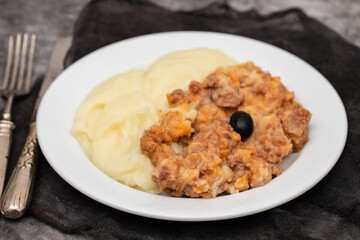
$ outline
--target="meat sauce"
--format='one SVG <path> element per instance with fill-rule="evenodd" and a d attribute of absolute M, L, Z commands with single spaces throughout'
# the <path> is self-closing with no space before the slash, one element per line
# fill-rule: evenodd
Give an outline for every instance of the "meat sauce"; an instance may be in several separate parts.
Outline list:
<path fill-rule="evenodd" d="M 283 172 L 282 163 L 283 158 L 292 152 L 297 152 L 301 150 L 308 140 L 307 127 L 311 117 L 311 113 L 294 100 L 295 94 L 287 90 L 278 77 L 272 77 L 268 72 L 264 72 L 250 61 L 246 63 L 218 69 L 207 77 L 202 82 L 192 81 L 189 86 L 187 91 L 177 89 L 167 95 L 170 108 L 168 112 L 164 113 L 161 122 L 153 125 L 145 131 L 140 141 L 142 153 L 150 158 L 155 167 L 152 172 L 152 179 L 157 185 L 160 190 L 177 197 L 183 196 L 208 198 L 215 197 L 220 194 L 234 194 L 252 188 L 262 186 Z M 240 135 L 229 125 L 229 118 L 235 111 L 243 111 L 251 115 L 254 123 L 254 130 L 251 136 L 242 142 Z M 183 152 L 178 152 L 171 146 L 175 143 L 181 146 Z"/>

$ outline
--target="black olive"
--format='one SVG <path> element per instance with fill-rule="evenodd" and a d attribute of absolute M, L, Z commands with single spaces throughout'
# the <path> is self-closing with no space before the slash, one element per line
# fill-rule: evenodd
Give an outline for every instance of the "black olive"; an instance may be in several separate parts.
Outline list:
<path fill-rule="evenodd" d="M 229 124 L 231 125 L 234 130 L 235 131 L 240 134 L 241 138 L 241 140 L 245 140 L 246 138 L 250 137 L 253 131 L 254 125 L 253 126 L 253 121 L 251 117 L 248 113 L 241 111 L 237 111 L 231 115 Z"/>

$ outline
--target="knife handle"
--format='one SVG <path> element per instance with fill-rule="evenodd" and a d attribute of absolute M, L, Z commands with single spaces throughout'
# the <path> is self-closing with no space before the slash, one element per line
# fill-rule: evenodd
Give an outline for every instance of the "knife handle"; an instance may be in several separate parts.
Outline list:
<path fill-rule="evenodd" d="M 12 139 L 12 131 L 15 127 L 15 126 L 11 121 L 7 120 L 0 120 L 0 199 L 1 197 L 5 180 L 8 161 L 11 147 Z"/>
<path fill-rule="evenodd" d="M 37 166 L 37 160 L 39 152 L 39 146 L 37 137 L 36 126 L 36 122 L 31 122 L 29 129 L 29 133 L 27 138 L 22 152 L 19 158 L 16 166 L 13 171 L 9 181 L 5 189 L 0 205 L 2 213 L 5 217 L 15 219 L 21 217 L 25 212 L 30 204 L 35 177 L 35 174 Z"/>

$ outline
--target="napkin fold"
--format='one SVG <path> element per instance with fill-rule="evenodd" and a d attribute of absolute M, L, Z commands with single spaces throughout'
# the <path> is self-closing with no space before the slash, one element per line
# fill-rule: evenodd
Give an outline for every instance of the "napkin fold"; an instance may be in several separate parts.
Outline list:
<path fill-rule="evenodd" d="M 250 216 L 229 220 L 210 222 L 175 222 L 156 220 L 128 214 L 103 205 L 83 195 L 64 181 L 49 165 L 41 155 L 33 201 L 24 221 L 31 219 L 35 226 L 50 226 L 59 230 L 61 234 L 75 238 L 102 239 L 274 239 L 358 239 L 360 235 L 360 150 L 359 146 L 360 132 L 360 89 L 359 78 L 360 49 L 349 43 L 336 33 L 298 9 L 292 9 L 263 16 L 254 11 L 237 12 L 225 3 L 212 5 L 200 10 L 188 12 L 173 12 L 163 9 L 144 0 L 96 0 L 90 2 L 82 11 L 75 25 L 73 36 L 73 44 L 65 61 L 67 65 L 101 47 L 120 40 L 149 33 L 184 30 L 194 30 L 223 32 L 257 39 L 279 47 L 296 55 L 313 66 L 326 77 L 338 92 L 346 108 L 349 126 L 347 142 L 339 161 L 326 177 L 310 190 L 296 199 L 276 208 Z M 20 101 L 14 105 L 14 120 L 18 127 L 14 142 L 10 165 L 14 166 L 22 144 L 26 136 L 28 122 L 23 119 L 30 119 L 31 109 L 36 96 L 37 87 L 28 98 Z M 13 221 L 1 219 L 4 228 L 11 229 Z M 5 238 L 12 236 L 9 230 L 3 234 Z"/>

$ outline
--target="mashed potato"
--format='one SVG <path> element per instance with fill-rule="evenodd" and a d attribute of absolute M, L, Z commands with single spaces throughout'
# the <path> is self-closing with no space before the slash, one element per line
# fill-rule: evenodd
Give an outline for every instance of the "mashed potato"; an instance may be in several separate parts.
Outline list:
<path fill-rule="evenodd" d="M 79 143 L 91 161 L 103 172 L 118 181 L 131 187 L 154 193 L 160 192 L 155 183 L 151 180 L 153 165 L 149 159 L 140 152 L 140 140 L 144 130 L 160 120 L 160 110 L 167 111 L 169 106 L 165 95 L 175 89 L 186 89 L 191 80 L 201 81 L 210 73 L 214 71 L 217 67 L 236 64 L 235 60 L 218 50 L 200 48 L 174 52 L 162 57 L 153 63 L 147 71 L 141 70 L 133 70 L 113 77 L 99 85 L 91 92 L 78 109 L 72 129 L 72 133 Z"/>

